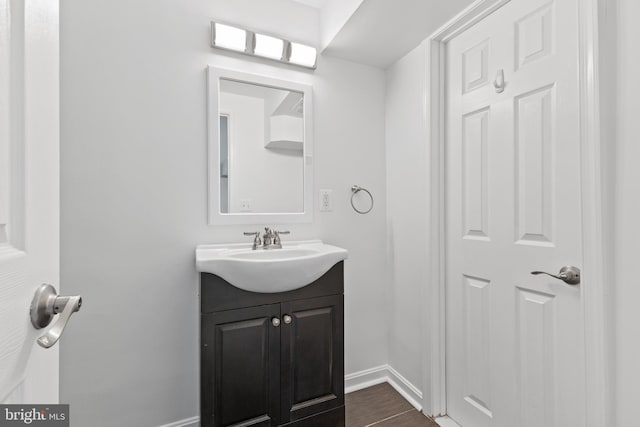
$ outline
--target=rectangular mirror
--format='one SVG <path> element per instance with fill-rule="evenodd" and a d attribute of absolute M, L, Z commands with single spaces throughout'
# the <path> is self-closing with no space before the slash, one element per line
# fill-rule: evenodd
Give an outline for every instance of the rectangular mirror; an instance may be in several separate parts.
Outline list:
<path fill-rule="evenodd" d="M 312 91 L 310 86 L 269 77 L 216 67 L 208 67 L 209 103 L 208 113 L 209 137 L 209 223 L 214 224 L 267 224 L 311 222 L 312 218 L 312 111 Z"/>

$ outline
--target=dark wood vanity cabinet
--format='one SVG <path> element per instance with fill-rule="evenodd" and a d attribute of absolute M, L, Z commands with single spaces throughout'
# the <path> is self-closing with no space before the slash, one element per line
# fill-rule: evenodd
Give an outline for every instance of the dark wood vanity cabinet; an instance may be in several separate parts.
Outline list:
<path fill-rule="evenodd" d="M 280 306 L 276 304 L 220 312 L 202 315 L 202 393 L 202 426 L 229 426 L 239 424 L 250 426 L 267 426 L 278 425 L 280 410 L 278 396 L 280 392 L 280 386 L 277 374 L 280 370 L 280 331 L 272 327 L 272 319 L 280 315 Z"/>
<path fill-rule="evenodd" d="M 277 294 L 261 294 L 244 291 L 234 287 L 217 276 L 205 273 L 201 273 L 201 426 L 289 426 L 336 427 L 344 426 L 344 342 L 343 263 L 340 262 L 315 282 L 301 289 Z"/>

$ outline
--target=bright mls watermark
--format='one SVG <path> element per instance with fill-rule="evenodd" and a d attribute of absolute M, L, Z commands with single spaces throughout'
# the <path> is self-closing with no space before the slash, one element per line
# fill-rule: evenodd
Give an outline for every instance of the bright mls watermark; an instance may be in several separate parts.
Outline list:
<path fill-rule="evenodd" d="M 54 405 L 0 405 L 0 427 L 11 426 L 24 426 L 69 427 L 69 404 L 56 404 Z"/>

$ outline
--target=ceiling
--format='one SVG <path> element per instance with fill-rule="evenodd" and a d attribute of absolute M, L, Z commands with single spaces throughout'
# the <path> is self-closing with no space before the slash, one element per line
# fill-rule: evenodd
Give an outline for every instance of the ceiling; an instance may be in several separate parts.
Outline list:
<path fill-rule="evenodd" d="M 334 56 L 384 69 L 387 68 L 414 48 L 435 31 L 473 2 L 472 0 L 364 0 L 323 51 L 324 55 Z"/>
<path fill-rule="evenodd" d="M 308 6 L 310 6 L 319 9 L 321 9 L 327 2 L 327 0 L 291 0 Z"/>
<path fill-rule="evenodd" d="M 288 0 L 315 9 L 319 20 L 320 36 L 320 49 L 323 55 L 336 57 L 385 69 L 400 59 L 453 17 L 471 4 L 475 0 Z"/>

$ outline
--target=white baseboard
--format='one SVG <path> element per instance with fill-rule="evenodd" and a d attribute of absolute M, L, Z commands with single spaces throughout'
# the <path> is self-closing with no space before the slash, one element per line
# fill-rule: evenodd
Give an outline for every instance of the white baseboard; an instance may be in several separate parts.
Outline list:
<path fill-rule="evenodd" d="M 349 393 L 386 382 L 388 383 L 420 412 L 422 409 L 422 392 L 393 368 L 387 364 L 376 367 L 350 374 L 345 376 L 345 393 Z"/>
<path fill-rule="evenodd" d="M 388 381 L 388 373 L 387 369 L 388 365 L 379 366 L 354 373 L 345 375 L 345 393 L 350 393 L 379 384 L 383 383 Z"/>
<path fill-rule="evenodd" d="M 199 427 L 199 418 L 200 417 L 197 416 L 181 420 L 168 424 L 159 427 Z"/>
<path fill-rule="evenodd" d="M 388 365 L 389 377 L 389 383 L 397 391 L 419 411 L 422 411 L 422 401 L 423 397 L 422 392 L 392 367 Z"/>
<path fill-rule="evenodd" d="M 444 417 L 439 417 L 435 419 L 435 421 L 439 426 L 444 427 L 460 427 L 458 424 L 447 416 L 442 416 Z"/>
<path fill-rule="evenodd" d="M 387 382 L 413 406 L 420 412 L 422 409 L 422 392 L 393 368 L 387 364 L 350 374 L 345 376 L 345 393 L 350 393 L 379 384 Z M 198 416 L 164 425 L 159 427 L 199 427 L 199 418 Z M 439 424 L 446 427 L 460 427 L 455 424 Z"/>

